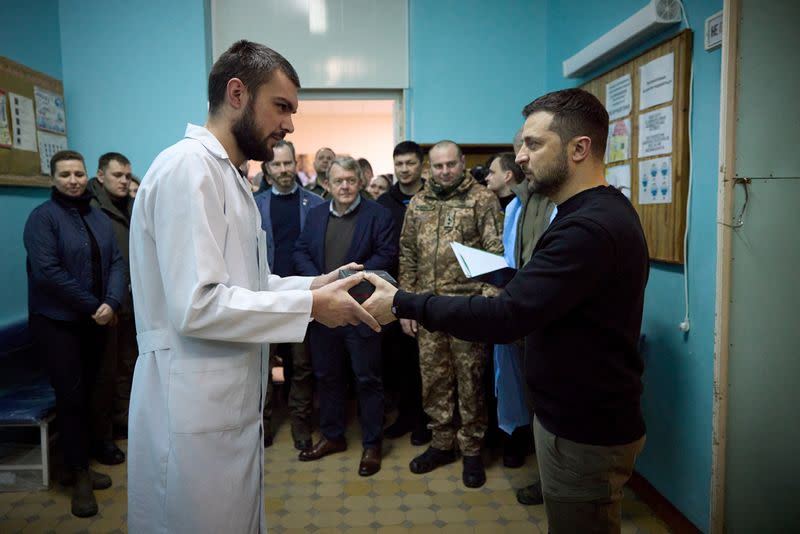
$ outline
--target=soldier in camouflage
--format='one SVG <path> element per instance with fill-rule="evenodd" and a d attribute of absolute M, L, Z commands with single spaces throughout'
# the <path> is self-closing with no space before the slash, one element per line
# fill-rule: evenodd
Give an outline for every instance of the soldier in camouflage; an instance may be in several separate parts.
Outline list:
<path fill-rule="evenodd" d="M 460 148 L 451 141 L 441 141 L 432 147 L 429 153 L 432 177 L 409 203 L 400 240 L 399 284 L 402 289 L 413 292 L 432 292 L 437 295 L 492 295 L 494 287 L 465 277 L 450 246 L 452 241 L 497 254 L 503 254 L 501 212 L 496 196 L 465 173 L 465 160 Z M 424 409 L 431 418 L 432 446 L 410 463 L 411 472 L 421 474 L 454 461 L 456 439 L 463 456 L 463 481 L 467 487 L 481 487 L 485 482 L 485 473 L 480 451 L 487 421 L 482 385 L 486 359 L 485 347 L 480 344 L 466 342 L 444 333 L 426 331 L 411 320 L 401 320 L 401 326 L 408 335 L 418 335 Z M 457 394 L 461 425 L 458 429 L 454 422 Z"/>

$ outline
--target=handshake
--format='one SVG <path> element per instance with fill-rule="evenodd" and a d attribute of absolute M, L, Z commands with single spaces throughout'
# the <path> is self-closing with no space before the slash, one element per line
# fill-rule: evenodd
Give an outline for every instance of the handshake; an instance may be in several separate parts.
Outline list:
<path fill-rule="evenodd" d="M 361 281 L 347 291 L 359 304 L 363 304 L 375 292 L 375 285 L 366 278 L 362 277 Z M 397 281 L 385 271 L 381 270 L 358 270 L 342 268 L 338 270 L 340 279 L 345 279 L 360 273 L 373 274 L 391 284 L 392 286 L 397 287 L 398 285 Z"/>
<path fill-rule="evenodd" d="M 394 296 L 397 291 L 397 283 L 386 271 L 363 271 L 363 265 L 351 263 L 326 274 L 316 277 L 312 283 L 312 304 L 311 317 L 322 324 L 331 328 L 339 326 L 365 324 L 377 332 L 381 330 L 380 325 L 390 323 L 396 319 L 391 310 Z"/>

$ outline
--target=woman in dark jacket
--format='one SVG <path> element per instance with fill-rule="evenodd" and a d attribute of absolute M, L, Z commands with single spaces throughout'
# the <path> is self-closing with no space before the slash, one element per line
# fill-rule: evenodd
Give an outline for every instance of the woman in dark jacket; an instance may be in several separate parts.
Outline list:
<path fill-rule="evenodd" d="M 33 210 L 25 225 L 24 242 L 27 253 L 29 308 L 31 329 L 37 348 L 45 359 L 51 383 L 55 392 L 58 423 L 69 480 L 74 484 L 72 499 L 72 514 L 86 518 L 97 513 L 97 504 L 92 490 L 110 487 L 110 477 L 89 470 L 89 401 L 105 340 L 106 325 L 113 322 L 125 290 L 125 266 L 113 236 L 111 222 L 102 212 L 89 206 L 91 196 L 86 192 L 87 178 L 83 157 L 76 151 L 60 151 L 52 157 L 50 165 L 53 184 L 51 198 Z"/>

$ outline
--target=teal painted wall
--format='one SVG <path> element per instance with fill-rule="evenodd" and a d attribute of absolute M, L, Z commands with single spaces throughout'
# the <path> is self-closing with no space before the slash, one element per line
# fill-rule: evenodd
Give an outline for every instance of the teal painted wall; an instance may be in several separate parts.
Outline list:
<path fill-rule="evenodd" d="M 121 152 L 131 160 L 134 174 L 142 176 L 158 153 L 182 137 L 187 122 L 204 124 L 207 110 L 207 79 L 209 49 L 206 42 L 207 0 L 191 0 L 128 2 L 110 2 L 102 0 L 81 0 L 81 9 L 74 9 L 73 2 L 61 1 L 60 8 L 62 35 L 61 44 L 65 91 L 71 144 L 86 157 L 88 173 L 94 174 L 98 156 L 109 151 Z"/>
<path fill-rule="evenodd" d="M 0 55 L 61 80 L 62 72 L 58 0 L 37 0 L 33 1 L 3 0 L 2 29 L 0 33 Z M 0 279 L 4 284 L 3 297 L 0 301 L 0 327 L 27 319 L 27 280 L 25 272 L 25 253 L 22 241 L 22 232 L 29 212 L 48 197 L 49 190 L 41 188 L 0 187 L 0 246 L 3 252 L 3 260 L 0 264 Z"/>
<path fill-rule="evenodd" d="M 60 43 L 61 37 L 58 8 L 59 0 L 2 0 L 2 30 L 0 34 L 0 54 L 57 79 L 62 79 L 62 67 Z"/>
<path fill-rule="evenodd" d="M 204 122 L 206 107 L 206 77 L 209 64 L 208 0 L 127 3 L 87 0 L 75 11 L 65 2 L 15 2 L 0 37 L 0 53 L 64 80 L 71 144 L 86 155 L 90 170 L 100 153 L 114 149 L 128 154 L 137 173 L 143 174 L 155 155 L 182 135 L 186 121 Z M 410 87 L 407 92 L 407 134 L 421 143 L 448 137 L 467 143 L 508 143 L 521 122 L 520 108 L 544 92 L 580 83 L 561 78 L 561 62 L 642 7 L 645 0 L 612 0 L 605 3 L 508 0 L 490 5 L 478 0 L 428 2 L 410 0 Z M 702 21 L 722 7 L 722 0 L 686 0 L 689 19 L 695 31 L 695 97 L 692 225 L 689 258 L 692 331 L 685 337 L 676 327 L 683 317 L 682 272 L 677 267 L 653 263 L 648 287 L 643 330 L 648 339 L 646 386 L 643 400 L 648 426 L 648 442 L 637 469 L 698 526 L 707 530 L 711 449 L 711 407 L 713 364 L 716 180 L 718 135 L 720 51 L 704 52 L 702 45 Z M 26 312 L 24 261 L 20 233 L 28 212 L 46 196 L 42 190 L 2 188 L 1 235 L 6 256 L 0 272 L 10 295 L 0 303 L 0 326 L 24 318 Z M 37 46 L 26 40 L 36 29 Z M 633 51 L 618 60 L 623 61 L 638 53 Z"/>
<path fill-rule="evenodd" d="M 407 92 L 408 123 L 406 129 L 407 137 L 421 143 L 435 142 L 447 137 L 461 143 L 509 143 L 522 123 L 521 109 L 544 90 L 546 45 L 544 29 L 547 3 L 543 0 L 511 0 L 491 3 L 478 0 L 442 0 L 434 2 L 423 0 L 409 0 L 410 88 Z"/>
<path fill-rule="evenodd" d="M 688 18 L 694 33 L 693 61 L 694 69 L 694 116 L 691 126 L 693 140 L 691 229 L 689 240 L 689 290 L 691 330 L 686 336 L 677 328 L 684 316 L 682 268 L 656 262 L 652 263 L 646 298 L 642 331 L 647 337 L 645 388 L 642 401 L 648 429 L 647 443 L 636 469 L 700 529 L 709 530 L 714 337 L 716 217 L 716 186 L 718 161 L 720 68 L 721 49 L 706 52 L 703 47 L 703 26 L 706 18 L 722 9 L 722 0 L 685 0 Z M 562 62 L 614 27 L 647 4 L 644 0 L 611 0 L 607 2 L 548 2 L 546 27 L 547 53 L 546 90 L 553 90 L 576 85 L 627 60 L 683 28 L 675 28 L 633 50 L 581 80 L 565 80 L 562 75 Z"/>

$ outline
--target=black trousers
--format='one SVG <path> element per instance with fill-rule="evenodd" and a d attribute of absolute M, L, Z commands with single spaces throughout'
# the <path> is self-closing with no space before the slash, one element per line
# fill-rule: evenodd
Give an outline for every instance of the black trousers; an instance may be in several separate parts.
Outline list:
<path fill-rule="evenodd" d="M 89 463 L 89 441 L 91 433 L 91 401 L 106 340 L 106 328 L 99 326 L 90 319 L 83 321 L 59 321 L 33 313 L 29 319 L 35 347 L 46 363 L 51 385 L 54 389 L 56 398 L 56 418 L 64 455 L 65 467 L 70 468 L 87 468 Z"/>
<path fill-rule="evenodd" d="M 352 372 L 355 376 L 360 410 L 360 420 L 362 432 L 362 443 L 365 448 L 380 446 L 382 442 L 383 414 L 383 388 L 381 374 L 381 337 L 377 335 L 361 337 L 353 327 L 329 328 L 313 321 L 309 326 L 308 337 L 313 370 L 317 380 L 320 406 L 320 433 L 327 439 L 338 439 L 344 436 L 346 428 L 346 388 L 348 371 L 345 366 L 349 352 Z"/>
<path fill-rule="evenodd" d="M 112 420 L 114 425 L 123 428 L 127 428 L 128 422 L 128 415 L 133 374 L 138 356 L 138 350 L 135 324 L 133 315 L 119 315 L 114 343 L 107 343 L 107 352 L 106 357 L 110 359 L 105 362 L 108 373 L 115 382 Z M 112 439 L 109 433 L 105 439 Z"/>
<path fill-rule="evenodd" d="M 383 375 L 385 389 L 397 398 L 398 419 L 413 425 L 421 423 L 425 417 L 422 405 L 422 386 L 419 359 L 419 350 L 416 338 L 404 334 L 398 320 L 384 327 L 383 345 L 384 367 Z"/>

